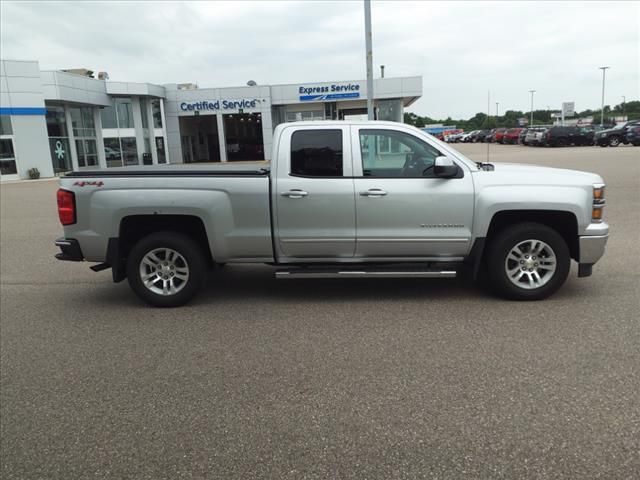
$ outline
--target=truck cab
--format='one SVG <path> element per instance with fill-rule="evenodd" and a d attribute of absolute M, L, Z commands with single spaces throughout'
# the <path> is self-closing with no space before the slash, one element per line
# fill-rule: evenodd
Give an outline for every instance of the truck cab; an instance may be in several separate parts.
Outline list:
<path fill-rule="evenodd" d="M 411 260 L 439 258 L 461 258 L 469 252 L 472 236 L 474 189 L 470 169 L 478 168 L 471 162 L 446 156 L 447 150 L 416 135 L 412 128 L 396 124 L 340 124 L 320 125 L 315 123 L 285 127 L 280 130 L 272 180 L 275 184 L 272 194 L 278 260 L 282 262 L 315 261 Z M 424 207 L 441 202 L 448 205 L 447 209 Z"/>

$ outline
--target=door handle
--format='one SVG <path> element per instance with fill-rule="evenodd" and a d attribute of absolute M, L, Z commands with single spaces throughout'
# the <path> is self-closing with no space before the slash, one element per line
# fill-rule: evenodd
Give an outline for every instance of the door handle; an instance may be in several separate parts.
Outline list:
<path fill-rule="evenodd" d="M 290 191 L 284 192 L 281 193 L 282 196 L 287 197 L 293 199 L 299 199 L 308 196 L 308 192 L 298 189 L 291 189 Z"/>
<path fill-rule="evenodd" d="M 379 197 L 387 195 L 387 192 L 381 189 L 377 188 L 373 188 L 366 191 L 361 191 L 360 194 L 361 196 L 374 197 Z"/>

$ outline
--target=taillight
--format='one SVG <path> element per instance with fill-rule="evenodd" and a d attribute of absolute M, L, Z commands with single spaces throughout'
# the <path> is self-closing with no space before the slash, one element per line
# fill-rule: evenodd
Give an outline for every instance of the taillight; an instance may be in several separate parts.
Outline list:
<path fill-rule="evenodd" d="M 57 192 L 57 196 L 58 212 L 60 221 L 63 226 L 70 225 L 76 223 L 76 215 L 75 194 L 70 191 L 59 189 Z"/>

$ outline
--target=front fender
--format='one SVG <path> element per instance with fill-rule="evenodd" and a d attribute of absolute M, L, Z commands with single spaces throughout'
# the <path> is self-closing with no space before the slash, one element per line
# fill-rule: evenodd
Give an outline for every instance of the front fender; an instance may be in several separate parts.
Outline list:
<path fill-rule="evenodd" d="M 583 234 L 590 223 L 591 217 L 591 200 L 592 192 L 591 187 L 568 186 L 515 185 L 511 186 L 502 185 L 498 186 L 486 186 L 477 194 L 475 207 L 474 230 L 476 237 L 486 237 L 493 217 L 499 212 L 519 210 L 554 211 L 570 212 L 575 215 L 577 221 L 579 234 Z"/>

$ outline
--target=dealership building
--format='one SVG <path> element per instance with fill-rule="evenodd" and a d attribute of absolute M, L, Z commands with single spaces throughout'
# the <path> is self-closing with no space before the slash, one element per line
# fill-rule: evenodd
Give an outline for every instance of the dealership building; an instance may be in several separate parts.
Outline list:
<path fill-rule="evenodd" d="M 28 179 L 35 168 L 43 178 L 74 170 L 176 163 L 270 160 L 273 130 L 280 123 L 307 120 L 366 118 L 366 82 L 362 80 L 342 80 L 280 85 L 257 85 L 251 81 L 247 86 L 224 88 L 202 88 L 194 84 L 167 84 L 109 81 L 107 73 L 101 72 L 94 78 L 93 72 L 85 69 L 63 70 L 41 70 L 37 61 L 0 60 L 0 180 Z M 422 76 L 396 78 L 379 78 L 374 80 L 374 106 L 377 119 L 402 122 L 404 108 L 416 101 L 422 95 Z"/>

